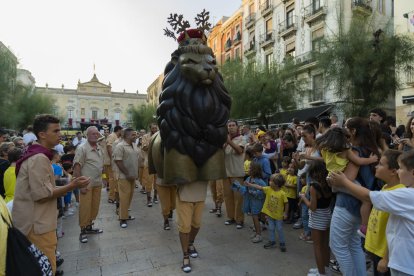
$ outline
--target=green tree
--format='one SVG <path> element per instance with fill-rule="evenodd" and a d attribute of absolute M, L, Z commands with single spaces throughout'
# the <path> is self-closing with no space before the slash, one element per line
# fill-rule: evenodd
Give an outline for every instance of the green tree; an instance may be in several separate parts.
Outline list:
<path fill-rule="evenodd" d="M 321 51 L 314 54 L 320 68 L 324 68 L 325 77 L 327 85 L 332 85 L 338 98 L 345 103 L 344 110 L 348 116 L 366 116 L 370 108 L 382 106 L 389 97 L 394 95 L 400 84 L 396 71 L 406 71 L 414 61 L 414 42 L 407 36 L 393 34 L 392 27 L 381 23 L 373 17 L 363 18 L 357 15 L 352 18 L 349 30 L 344 31 L 342 23 L 340 30 L 336 35 L 322 40 L 321 45 Z"/>
<path fill-rule="evenodd" d="M 24 129 L 27 125 L 32 124 L 34 117 L 39 114 L 52 113 L 53 109 L 52 108 L 54 104 L 54 99 L 33 91 L 29 88 L 21 85 L 17 85 L 14 92 L 8 96 L 8 101 L 5 106 L 5 110 L 4 111 L 5 115 L 2 119 L 2 122 L 6 127 L 14 129 Z"/>
<path fill-rule="evenodd" d="M 133 124 L 136 129 L 147 129 L 150 124 L 154 122 L 156 122 L 155 115 L 156 117 L 156 107 L 151 105 L 142 105 L 139 107 L 135 107 L 131 108 L 130 112 L 132 113 L 132 118 Z"/>
<path fill-rule="evenodd" d="M 296 97 L 291 95 L 296 95 L 300 87 L 299 82 L 294 78 L 295 66 L 288 60 L 282 64 L 278 64 L 274 63 L 270 66 L 263 66 L 252 63 L 244 64 L 240 61 L 236 60 L 227 62 L 220 68 L 224 79 L 224 83 L 232 98 L 232 103 L 231 116 L 235 118 L 257 118 L 263 124 L 268 125 L 268 119 L 270 115 L 278 112 L 295 108 L 296 104 Z"/>

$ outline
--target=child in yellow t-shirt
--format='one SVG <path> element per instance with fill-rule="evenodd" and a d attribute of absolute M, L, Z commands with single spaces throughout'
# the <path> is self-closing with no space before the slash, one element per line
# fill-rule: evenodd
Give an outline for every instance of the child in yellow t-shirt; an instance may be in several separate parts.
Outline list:
<path fill-rule="evenodd" d="M 294 215 L 297 210 L 297 203 L 298 205 L 297 196 L 297 179 L 295 166 L 292 162 L 289 166 L 288 172 L 286 178 L 286 182 L 283 188 L 284 193 L 285 192 L 289 202 L 289 214 L 287 219 L 285 223 L 289 224 L 293 223 L 294 217 Z"/>
<path fill-rule="evenodd" d="M 387 269 L 388 257 L 388 253 L 386 235 L 386 229 L 389 216 L 389 213 L 379 210 L 374 207 L 371 211 L 369 218 L 365 242 L 365 249 L 373 254 L 371 255 L 374 266 L 374 274 L 378 274 L 378 270 L 382 270 Z M 401 154 L 401 151 L 391 150 L 386 150 L 381 158 L 379 163 L 376 167 L 376 177 L 382 180 L 387 184 L 383 186 L 382 191 L 389 191 L 402 188 L 405 188 L 405 185 L 401 184 L 397 172 L 399 168 L 398 162 L 398 158 Z"/>
<path fill-rule="evenodd" d="M 273 174 L 271 177 L 269 182 L 270 186 L 264 187 L 256 184 L 248 183 L 245 185 L 261 190 L 265 193 L 265 201 L 261 212 L 267 216 L 269 236 L 269 242 L 264 245 L 264 248 L 267 249 L 272 248 L 276 246 L 275 237 L 275 231 L 278 231 L 280 249 L 282 252 L 286 252 L 286 246 L 285 239 L 282 226 L 283 226 L 283 219 L 287 219 L 288 209 L 288 200 L 285 193 L 282 190 L 282 188 L 285 183 L 284 177 L 280 174 Z"/>
<path fill-rule="evenodd" d="M 283 156 L 282 163 L 282 167 L 279 171 L 280 174 L 286 179 L 288 173 L 288 169 L 291 162 L 291 161 L 290 157 L 286 156 L 284 158 Z"/>
<path fill-rule="evenodd" d="M 359 170 L 359 166 L 369 165 L 377 162 L 379 154 L 378 151 L 376 154 L 372 153 L 368 158 L 361 157 L 352 151 L 347 132 L 343 129 L 339 128 L 331 128 L 323 135 L 316 140 L 317 147 L 320 151 L 323 159 L 326 165 L 326 168 L 330 174 L 333 172 L 343 172 L 349 180 L 354 181 L 357 176 Z M 361 226 L 358 232 L 361 236 L 365 237 L 366 227 L 371 209 L 372 205 L 368 202 L 362 202 L 360 213 L 361 213 Z M 334 186 L 332 192 L 337 192 Z M 371 190 L 374 187 L 366 187 Z M 341 190 L 338 192 L 346 192 Z"/>

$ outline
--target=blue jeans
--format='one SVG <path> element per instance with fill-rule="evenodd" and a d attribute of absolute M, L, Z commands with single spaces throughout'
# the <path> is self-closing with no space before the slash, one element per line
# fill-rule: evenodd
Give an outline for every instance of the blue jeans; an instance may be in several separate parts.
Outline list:
<path fill-rule="evenodd" d="M 361 223 L 360 218 L 354 216 L 344 208 L 335 206 L 330 227 L 330 247 L 340 266 L 341 271 L 344 276 L 367 276 L 366 269 L 365 256 L 361 244 L 361 239 L 357 233 Z"/>
<path fill-rule="evenodd" d="M 281 220 L 276 220 L 269 217 L 268 218 L 268 226 L 269 236 L 269 240 L 273 242 L 275 241 L 275 230 L 277 230 L 279 239 L 279 243 L 284 245 L 285 243 L 285 239 L 282 226 L 283 225 L 283 221 Z"/>
<path fill-rule="evenodd" d="M 311 230 L 308 225 L 309 221 L 309 208 L 305 205 L 307 204 L 301 203 L 301 209 L 302 223 L 304 230 L 304 232 L 306 236 L 310 236 L 311 234 Z"/>

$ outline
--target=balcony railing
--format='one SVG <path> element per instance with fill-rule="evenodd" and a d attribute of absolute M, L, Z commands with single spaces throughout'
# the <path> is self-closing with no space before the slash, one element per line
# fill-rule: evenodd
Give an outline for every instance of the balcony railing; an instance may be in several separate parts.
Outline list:
<path fill-rule="evenodd" d="M 297 17 L 295 16 L 293 16 L 284 21 L 279 24 L 279 33 L 282 37 L 286 37 L 290 35 L 295 32 L 296 32 L 297 28 Z"/>
<path fill-rule="evenodd" d="M 314 56 L 313 51 L 309 51 L 309 52 L 303 54 L 295 57 L 295 64 L 298 65 L 305 65 L 311 63 L 315 61 L 315 57 Z"/>
<path fill-rule="evenodd" d="M 230 50 L 232 45 L 232 41 L 229 39 L 228 39 L 225 44 L 225 51 L 226 51 Z"/>
<path fill-rule="evenodd" d="M 255 39 L 252 40 L 245 45 L 244 46 L 244 54 L 247 56 L 251 55 L 251 54 L 256 52 L 256 46 Z"/>
<path fill-rule="evenodd" d="M 234 37 L 233 41 L 233 45 L 237 45 L 240 41 L 241 43 L 241 35 L 240 31 L 237 31 L 237 32 Z"/>
<path fill-rule="evenodd" d="M 254 25 L 256 17 L 256 13 L 252 13 L 246 17 L 245 20 L 245 27 L 248 28 L 252 27 Z"/>
<path fill-rule="evenodd" d="M 270 45 L 274 43 L 275 39 L 275 34 L 274 32 L 270 32 L 261 35 L 259 40 L 260 46 L 264 48 L 265 47 Z"/>
<path fill-rule="evenodd" d="M 315 105 L 320 104 L 324 102 L 324 89 L 322 88 L 314 88 L 310 90 L 309 89 L 308 96 L 309 104 L 311 105 Z"/>
<path fill-rule="evenodd" d="M 352 9 L 357 12 L 361 12 L 364 15 L 368 15 L 372 13 L 372 1 L 370 0 L 353 0 L 352 5 Z"/>
<path fill-rule="evenodd" d="M 265 17 L 271 14 L 273 10 L 273 6 L 270 0 L 266 0 L 265 2 L 260 5 L 260 8 L 261 14 L 264 18 Z"/>
<path fill-rule="evenodd" d="M 327 11 L 326 6 L 325 0 L 313 0 L 311 4 L 305 8 L 305 13 L 304 18 L 305 16 L 305 22 L 309 24 L 318 20 L 320 20 L 325 16 Z"/>

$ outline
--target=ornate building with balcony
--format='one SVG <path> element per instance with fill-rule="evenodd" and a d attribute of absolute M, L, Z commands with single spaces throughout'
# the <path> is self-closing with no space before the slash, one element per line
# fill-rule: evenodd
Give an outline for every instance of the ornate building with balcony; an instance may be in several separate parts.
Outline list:
<path fill-rule="evenodd" d="M 398 72 L 399 79 L 402 81 L 402 85 L 396 92 L 395 100 L 396 108 L 396 115 L 397 125 L 401 124 L 405 125 L 410 117 L 414 116 L 414 63 L 410 69 L 404 72 Z M 402 34 L 407 35 L 414 40 L 414 8 L 413 4 L 411 0 L 401 0 L 395 1 L 394 12 L 394 30 L 395 34 Z"/>
<path fill-rule="evenodd" d="M 147 89 L 147 104 L 154 106 L 158 106 L 159 102 L 159 95 L 161 94 L 162 90 L 162 83 L 164 78 L 164 74 L 160 74 L 151 84 Z"/>
<path fill-rule="evenodd" d="M 298 67 L 296 78 L 302 81 L 305 86 L 303 90 L 308 92 L 304 95 L 297 95 L 297 105 L 299 109 L 313 109 L 320 111 L 322 106 L 326 106 L 326 111 L 335 112 L 341 117 L 342 111 L 335 107 L 339 99 L 334 95 L 335 88 L 325 82 L 322 70 L 317 67 L 317 62 L 313 59 L 315 51 L 320 51 L 322 38 L 335 35 L 339 29 L 339 24 L 338 14 L 342 14 L 344 27 L 346 30 L 353 15 L 370 16 L 375 20 L 390 21 L 393 15 L 392 0 L 340 0 L 336 1 L 326 0 L 242 0 L 242 8 L 244 15 L 244 24 L 243 38 L 245 62 L 252 62 L 267 66 L 274 62 L 281 64 L 288 58 L 293 60 Z"/>
<path fill-rule="evenodd" d="M 243 60 L 243 51 L 242 36 L 243 28 L 242 24 L 243 16 L 241 9 L 235 12 L 232 16 L 228 17 L 224 17 L 218 21 L 218 23 L 213 27 L 211 32 L 208 38 L 208 46 L 211 47 L 216 57 L 216 61 L 218 65 L 222 65 L 229 60 L 238 59 Z"/>
<path fill-rule="evenodd" d="M 147 94 L 129 93 L 124 90 L 123 92 L 114 92 L 111 87 L 111 83 L 106 84 L 99 81 L 95 73 L 91 80 L 83 83 L 79 80 L 76 89 L 68 89 L 62 84 L 61 88 L 50 88 L 47 83 L 44 87 L 35 87 L 37 93 L 43 93 L 45 96 L 55 98 L 54 113 L 62 119 L 62 127 L 65 129 L 79 129 L 88 125 L 97 124 L 103 124 L 113 126 L 119 125 L 124 126 L 129 126 L 132 122 L 132 117 L 130 112 L 130 108 L 146 104 Z"/>

